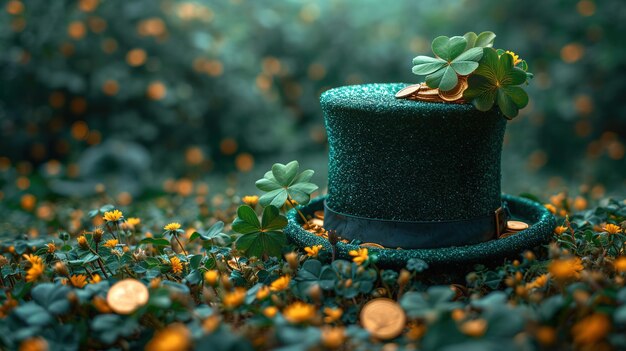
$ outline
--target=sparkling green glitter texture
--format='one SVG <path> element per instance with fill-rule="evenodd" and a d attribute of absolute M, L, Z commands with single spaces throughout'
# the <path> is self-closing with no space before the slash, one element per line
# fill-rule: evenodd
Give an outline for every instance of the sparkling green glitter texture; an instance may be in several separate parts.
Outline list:
<path fill-rule="evenodd" d="M 469 219 L 490 214 L 500 206 L 500 157 L 506 121 L 497 108 L 487 112 L 478 111 L 470 104 L 435 103 L 396 99 L 394 94 L 407 84 L 369 84 L 341 87 L 326 91 L 321 98 L 330 148 L 329 165 L 328 206 L 336 211 L 357 216 L 382 219 L 420 221 Z"/>
<path fill-rule="evenodd" d="M 555 225 L 555 219 L 542 205 L 528 199 L 507 195 L 502 195 L 502 199 L 507 205 L 515 218 L 529 223 L 530 227 L 507 238 L 489 241 L 473 245 L 432 249 L 369 249 L 370 253 L 378 256 L 377 266 L 388 268 L 404 268 L 409 259 L 416 258 L 424 260 L 429 266 L 429 272 L 433 273 L 444 272 L 448 275 L 456 271 L 461 272 L 473 268 L 473 264 L 502 264 L 506 258 L 512 259 L 517 258 L 522 251 L 547 243 L 550 239 Z M 322 245 L 324 250 L 332 250 L 332 246 L 328 241 L 305 230 L 301 226 L 300 218 L 294 209 L 287 214 L 288 222 L 285 232 L 290 241 L 301 247 L 317 245 Z M 314 211 L 321 210 L 326 197 L 322 196 L 315 199 L 306 206 L 299 207 L 305 215 L 313 215 Z M 350 260 L 349 251 L 356 249 L 356 245 L 340 243 L 337 244 L 338 258 Z"/>

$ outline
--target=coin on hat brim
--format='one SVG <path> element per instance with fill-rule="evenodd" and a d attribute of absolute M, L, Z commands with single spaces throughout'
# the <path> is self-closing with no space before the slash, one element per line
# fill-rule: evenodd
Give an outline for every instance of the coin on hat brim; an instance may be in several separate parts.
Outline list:
<path fill-rule="evenodd" d="M 498 239 L 503 239 L 514 235 L 518 233 L 517 231 L 507 231 L 499 236 Z"/>
<path fill-rule="evenodd" d="M 120 281 L 114 284 L 109 290 L 107 294 L 107 303 L 114 312 L 118 314 L 130 314 L 148 302 L 149 296 L 149 292 L 146 286 L 141 282 L 135 279 L 128 278 Z"/>
<path fill-rule="evenodd" d="M 375 248 L 381 249 L 384 249 L 384 246 L 381 245 L 376 243 L 370 242 L 365 242 L 367 243 L 362 243 L 358 246 L 362 247 Z"/>
<path fill-rule="evenodd" d="M 315 218 L 322 219 L 323 221 L 324 217 L 324 211 L 318 210 L 319 211 L 315 211 L 314 214 Z"/>
<path fill-rule="evenodd" d="M 463 77 L 459 77 L 459 80 L 456 86 L 452 89 L 448 91 L 439 91 L 439 95 L 443 100 L 448 102 L 455 101 L 462 99 L 464 92 L 468 87 L 467 79 Z"/>
<path fill-rule="evenodd" d="M 515 221 L 511 220 L 513 221 L 507 221 L 507 230 L 514 231 L 521 231 L 526 229 L 530 226 L 526 223 L 521 221 Z"/>
<path fill-rule="evenodd" d="M 366 303 L 361 310 L 360 315 L 360 321 L 364 329 L 368 330 L 372 336 L 378 339 L 385 340 L 394 338 L 401 334 L 406 324 L 406 317 L 404 312 L 398 303 L 393 300 L 385 298 L 377 298 Z"/>
<path fill-rule="evenodd" d="M 415 94 L 420 90 L 421 86 L 420 84 L 414 84 L 406 87 L 397 92 L 395 95 L 396 98 L 407 98 Z"/>

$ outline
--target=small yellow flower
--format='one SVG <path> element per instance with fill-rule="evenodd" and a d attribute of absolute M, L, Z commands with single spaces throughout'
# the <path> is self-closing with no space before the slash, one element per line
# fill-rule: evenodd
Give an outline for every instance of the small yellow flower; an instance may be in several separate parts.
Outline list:
<path fill-rule="evenodd" d="M 105 212 L 103 219 L 107 222 L 116 222 L 122 219 L 123 218 L 123 214 L 121 211 L 117 210 L 112 210 L 114 211 Z"/>
<path fill-rule="evenodd" d="M 96 274 L 95 273 L 91 279 L 89 279 L 89 283 L 92 284 L 96 284 L 102 281 L 100 275 Z"/>
<path fill-rule="evenodd" d="M 82 235 L 78 237 L 77 240 L 79 246 L 84 249 L 88 248 L 89 245 L 88 244 L 87 238 L 83 235 Z"/>
<path fill-rule="evenodd" d="M 268 286 L 264 285 L 260 287 L 256 294 L 256 299 L 259 300 L 263 300 L 268 297 L 270 292 L 270 288 Z"/>
<path fill-rule="evenodd" d="M 277 314 L 278 310 L 278 308 L 274 306 L 269 306 L 264 309 L 263 310 L 263 314 L 268 318 L 272 318 Z"/>
<path fill-rule="evenodd" d="M 575 344 L 597 345 L 597 343 L 604 339 L 608 334 L 611 328 L 611 323 L 609 318 L 605 314 L 596 313 L 581 320 L 572 327 L 571 331 Z"/>
<path fill-rule="evenodd" d="M 369 257 L 368 254 L 368 249 L 366 248 L 360 248 L 357 250 L 353 250 L 349 251 L 349 255 L 353 257 L 353 262 L 358 263 L 356 264 L 360 265 L 367 261 Z"/>
<path fill-rule="evenodd" d="M 87 286 L 87 276 L 82 274 L 77 274 L 79 275 L 72 275 L 70 278 L 71 285 L 77 288 L 83 288 L 86 284 Z"/>
<path fill-rule="evenodd" d="M 554 233 L 558 235 L 560 235 L 567 231 L 568 228 L 565 226 L 558 226 L 554 229 Z"/>
<path fill-rule="evenodd" d="M 518 57 L 520 56 L 516 54 L 512 51 L 508 51 L 508 50 L 504 52 L 512 56 L 514 62 L 514 66 L 521 62 L 522 60 Z"/>
<path fill-rule="evenodd" d="M 44 270 L 44 265 L 41 259 L 37 262 L 32 264 L 30 268 L 27 270 L 26 279 L 27 282 L 33 282 L 35 281 L 43 274 Z"/>
<path fill-rule="evenodd" d="M 270 287 L 271 291 L 281 291 L 286 290 L 289 286 L 290 281 L 291 279 L 290 277 L 285 275 L 280 277 L 271 283 Z"/>
<path fill-rule="evenodd" d="M 229 309 L 235 308 L 239 306 L 244 302 L 246 295 L 246 289 L 238 287 L 231 292 L 225 294 L 222 301 L 224 306 Z"/>
<path fill-rule="evenodd" d="M 559 281 L 564 281 L 579 278 L 581 272 L 584 268 L 580 258 L 574 257 L 575 258 L 559 259 L 555 259 L 549 264 L 548 268 L 549 274 Z"/>
<path fill-rule="evenodd" d="M 459 329 L 463 333 L 469 336 L 474 337 L 478 337 L 483 336 L 487 329 L 487 321 L 484 319 L 475 319 L 473 320 L 469 320 L 460 325 Z"/>
<path fill-rule="evenodd" d="M 325 315 L 324 320 L 325 323 L 331 323 L 337 321 L 342 316 L 343 312 L 342 308 L 337 307 L 335 308 L 325 307 L 323 311 Z"/>
<path fill-rule="evenodd" d="M 549 275 L 547 274 L 542 274 L 534 279 L 534 280 L 526 284 L 525 288 L 528 289 L 532 289 L 544 287 L 548 283 L 549 279 Z"/>
<path fill-rule="evenodd" d="M 259 199 L 259 197 L 255 195 L 251 195 L 253 196 L 245 196 L 242 198 L 242 202 L 254 208 L 258 203 Z"/>
<path fill-rule="evenodd" d="M 109 239 L 111 240 L 107 240 L 104 244 L 104 248 L 105 247 L 112 249 L 115 248 L 118 244 L 118 240 L 116 239 Z"/>
<path fill-rule="evenodd" d="M 606 224 L 602 229 L 606 232 L 612 235 L 621 233 L 622 231 L 621 227 L 617 225 L 613 224 Z"/>
<path fill-rule="evenodd" d="M 189 349 L 191 345 L 191 333 L 185 325 L 181 323 L 174 323 L 161 330 L 157 331 L 152 338 L 146 345 L 145 350 L 148 351 L 181 351 Z"/>
<path fill-rule="evenodd" d="M 213 332 L 219 327 L 220 323 L 220 318 L 216 315 L 211 315 L 202 322 L 202 329 L 207 333 L 211 333 Z"/>
<path fill-rule="evenodd" d="M 617 272 L 626 272 L 626 256 L 619 256 L 614 262 L 614 267 Z"/>
<path fill-rule="evenodd" d="M 111 313 L 112 311 L 105 298 L 104 298 L 100 296 L 95 296 L 92 301 L 92 305 L 101 313 L 105 314 L 107 313 Z"/>
<path fill-rule="evenodd" d="M 305 251 L 309 257 L 317 257 L 320 251 L 323 247 L 322 245 L 315 245 L 313 246 L 304 248 Z"/>
<path fill-rule="evenodd" d="M 550 204 L 544 204 L 544 206 L 547 210 L 553 214 L 556 214 L 556 207 L 554 205 Z"/>
<path fill-rule="evenodd" d="M 172 271 L 174 274 L 178 274 L 182 273 L 183 269 L 183 265 L 179 258 L 175 256 L 174 256 L 170 258 L 171 267 Z"/>
<path fill-rule="evenodd" d="M 217 282 L 219 278 L 220 274 L 219 271 L 215 270 L 208 270 L 208 271 L 204 273 L 204 278 L 206 283 L 212 286 L 214 286 Z"/>
<path fill-rule="evenodd" d="M 326 326 L 322 328 L 321 337 L 322 344 L 326 347 L 330 349 L 337 349 L 343 345 L 346 339 L 345 331 L 345 327 L 332 327 Z"/>
<path fill-rule="evenodd" d="M 181 224 L 176 222 L 174 222 L 167 224 L 164 228 L 164 230 L 169 231 L 175 231 L 181 228 Z"/>
<path fill-rule="evenodd" d="M 54 242 L 53 242 L 46 244 L 46 245 L 48 249 L 47 252 L 50 253 L 54 253 L 56 250 L 56 246 Z"/>
<path fill-rule="evenodd" d="M 126 222 L 127 224 L 133 227 L 139 225 L 141 223 L 141 219 L 136 217 L 131 217 L 126 220 Z"/>
<path fill-rule="evenodd" d="M 39 256 L 31 254 L 23 254 L 23 256 L 31 265 L 39 263 L 42 263 L 42 259 Z"/>
<path fill-rule="evenodd" d="M 298 301 L 291 304 L 284 309 L 283 314 L 286 320 L 291 323 L 296 324 L 306 322 L 312 319 L 315 315 L 316 311 L 314 306 L 301 301 Z"/>

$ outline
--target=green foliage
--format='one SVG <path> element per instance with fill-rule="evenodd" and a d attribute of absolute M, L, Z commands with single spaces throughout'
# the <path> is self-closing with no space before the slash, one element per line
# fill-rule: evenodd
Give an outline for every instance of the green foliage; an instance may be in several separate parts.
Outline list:
<path fill-rule="evenodd" d="M 286 238 L 282 230 L 287 224 L 287 219 L 279 213 L 279 209 L 271 205 L 264 208 L 260 222 L 254 210 L 249 206 L 240 206 L 237 211 L 237 217 L 233 223 L 232 227 L 234 231 L 242 234 L 236 241 L 235 245 L 237 249 L 242 251 L 249 257 L 255 256 L 260 258 L 268 256 L 280 256 L 282 252 L 282 248 L 286 245 Z"/>
<path fill-rule="evenodd" d="M 318 186 L 309 181 L 315 172 L 312 170 L 305 170 L 299 174 L 299 165 L 298 161 L 292 161 L 285 165 L 278 163 L 274 164 L 271 170 L 266 173 L 262 179 L 257 180 L 256 185 L 258 189 L 267 192 L 259 198 L 259 202 L 262 206 L 266 206 L 270 205 L 279 208 L 283 207 L 287 199 L 291 199 L 302 205 L 307 204 L 310 200 L 310 195 L 318 189 Z"/>
<path fill-rule="evenodd" d="M 477 109 L 481 111 L 489 111 L 495 103 L 507 118 L 511 119 L 517 116 L 519 110 L 528 104 L 528 94 L 519 86 L 527 81 L 527 76 L 525 71 L 513 65 L 513 57 L 509 54 L 503 54 L 499 56 L 495 49 L 489 48 L 485 48 L 479 67 L 468 79 L 469 88 L 464 93 L 464 98 L 472 102 Z"/>

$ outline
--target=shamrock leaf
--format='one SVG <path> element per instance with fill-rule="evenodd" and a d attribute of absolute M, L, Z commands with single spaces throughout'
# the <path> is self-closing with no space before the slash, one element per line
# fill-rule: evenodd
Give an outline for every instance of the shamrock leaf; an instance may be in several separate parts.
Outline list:
<path fill-rule="evenodd" d="M 295 200 L 298 204 L 307 204 L 310 200 L 310 195 L 319 188 L 318 186 L 309 182 L 314 173 L 314 170 L 306 170 L 298 174 L 299 164 L 296 160 L 285 165 L 277 163 L 272 166 L 272 170 L 266 173 L 263 178 L 256 182 L 257 188 L 263 191 L 268 192 L 259 198 L 259 203 L 263 206 L 271 205 L 279 208 L 283 206 L 288 198 Z"/>
<path fill-rule="evenodd" d="M 242 251 L 249 257 L 280 256 L 282 248 L 287 243 L 286 238 L 282 231 L 287 224 L 287 220 L 284 216 L 280 215 L 277 207 L 271 205 L 266 207 L 263 212 L 261 222 L 252 208 L 246 205 L 238 207 L 237 216 L 231 228 L 235 231 L 243 235 L 238 238 L 235 244 L 237 249 Z"/>
<path fill-rule="evenodd" d="M 488 111 L 493 107 L 494 103 L 498 105 L 503 114 L 508 118 L 511 119 L 517 116 L 519 110 L 528 104 L 528 96 L 524 90 L 517 85 L 525 83 L 527 79 L 527 74 L 521 69 L 514 66 L 513 61 L 513 57 L 507 53 L 500 55 L 493 48 L 484 48 L 483 56 L 479 63 L 479 67 L 475 71 L 468 79 L 469 88 L 464 93 L 464 99 L 472 102 L 477 109 L 481 111 Z"/>
<path fill-rule="evenodd" d="M 195 240 L 193 239 L 199 238 L 203 241 L 209 241 L 213 242 L 218 241 L 218 242 L 225 241 L 229 239 L 228 235 L 222 232 L 224 227 L 224 223 L 222 221 L 218 221 L 215 223 L 203 233 L 195 232 L 190 236 L 190 240 Z"/>
<path fill-rule="evenodd" d="M 466 51 L 472 48 L 479 47 L 492 47 L 496 36 L 494 32 L 486 31 L 477 35 L 473 32 L 469 32 L 462 36 L 466 39 L 467 43 L 465 49 Z"/>
<path fill-rule="evenodd" d="M 426 75 L 425 81 L 428 86 L 432 88 L 437 88 L 441 91 L 448 91 L 454 88 L 458 83 L 458 76 L 470 75 L 478 66 L 478 62 L 481 58 L 483 53 L 481 48 L 471 48 L 466 51 L 467 42 L 466 38 L 459 36 L 455 36 L 451 38 L 441 36 L 434 39 L 432 45 L 432 50 L 438 56 L 435 58 L 424 56 L 417 56 L 413 61 L 413 73 L 420 75 Z"/>

